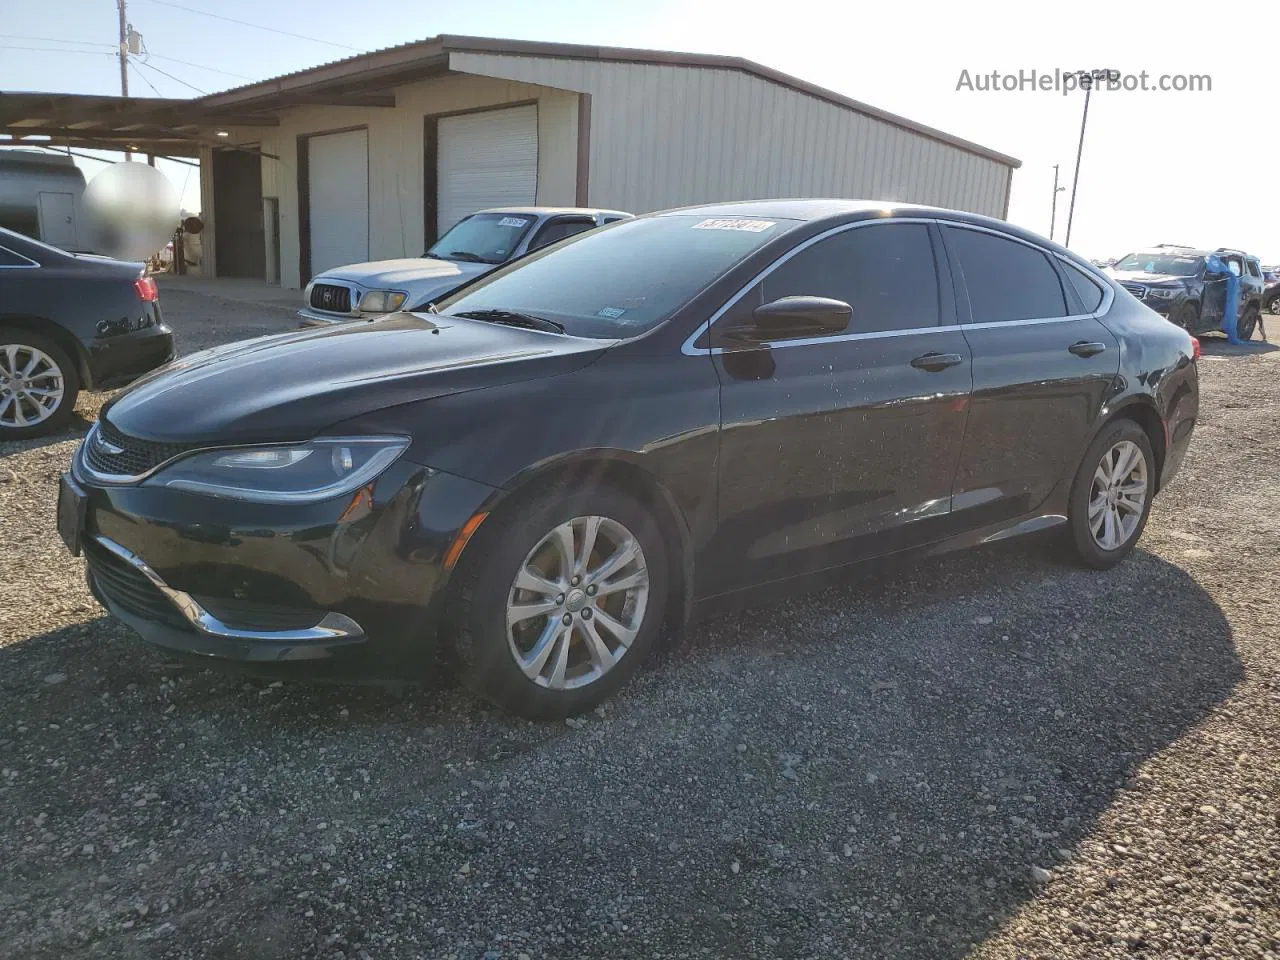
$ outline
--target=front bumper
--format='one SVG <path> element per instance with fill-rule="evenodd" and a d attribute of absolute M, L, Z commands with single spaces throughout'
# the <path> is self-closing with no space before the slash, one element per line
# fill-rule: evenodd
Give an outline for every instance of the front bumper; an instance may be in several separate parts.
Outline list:
<path fill-rule="evenodd" d="M 173 331 L 160 318 L 157 306 L 154 324 L 137 330 L 98 337 L 88 344 L 88 367 L 91 381 L 85 385 L 92 389 L 103 389 L 121 386 L 173 359 L 175 352 Z"/>
<path fill-rule="evenodd" d="M 210 497 L 161 487 L 81 485 L 86 493 L 82 534 L 91 589 L 104 606 L 148 641 L 168 649 L 247 666 L 270 664 L 320 672 L 339 679 L 403 678 L 406 669 L 428 665 L 449 574 L 444 558 L 465 524 L 496 492 L 490 487 L 400 460 L 369 486 L 347 497 L 289 508 Z"/>
<path fill-rule="evenodd" d="M 373 318 L 356 313 L 350 314 L 340 314 L 317 311 L 307 306 L 297 312 L 300 327 L 323 327 L 335 324 Z"/>

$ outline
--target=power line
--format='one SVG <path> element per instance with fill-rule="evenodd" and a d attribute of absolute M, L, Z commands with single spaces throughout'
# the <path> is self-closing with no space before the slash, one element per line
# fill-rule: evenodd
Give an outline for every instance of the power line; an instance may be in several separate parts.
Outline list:
<path fill-rule="evenodd" d="M 132 64 L 135 68 L 134 71 L 134 75 L 141 79 L 156 95 L 158 98 L 163 96 L 151 81 L 143 73 L 136 69 L 141 63 L 137 61 L 133 61 Z"/>
<path fill-rule="evenodd" d="M 0 38 L 9 39 L 30 40 L 34 41 L 58 43 L 106 47 L 114 50 L 116 45 L 102 42 L 71 40 L 56 38 L 22 35 L 6 34 L 0 33 Z"/>
<path fill-rule="evenodd" d="M 171 79 L 203 95 L 207 95 L 208 92 L 189 83 L 153 65 L 141 60 L 137 60 L 136 63 Z"/>
<path fill-rule="evenodd" d="M 190 67 L 224 75 L 234 78 L 248 81 L 252 81 L 256 78 L 188 61 L 162 55 L 156 54 L 146 51 L 146 55 L 147 59 L 158 59 L 183 65 Z"/>
<path fill-rule="evenodd" d="M 17 45 L 0 45 L 0 49 L 5 49 L 40 52 L 51 52 L 65 54 L 102 55 L 114 57 L 118 54 L 105 51 L 75 50 L 47 47 L 36 47 Z"/>
<path fill-rule="evenodd" d="M 165 0 L 150 0 L 150 2 L 170 7 L 191 13 L 225 21 L 252 28 L 348 50 L 358 50 L 348 45 L 278 29 L 188 7 Z"/>

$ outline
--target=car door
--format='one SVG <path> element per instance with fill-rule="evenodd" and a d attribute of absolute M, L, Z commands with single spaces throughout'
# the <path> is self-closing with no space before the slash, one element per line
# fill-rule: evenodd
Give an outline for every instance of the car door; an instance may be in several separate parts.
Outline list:
<path fill-rule="evenodd" d="M 721 382 L 721 436 L 718 486 L 719 528 L 699 589 L 707 595 L 809 572 L 933 539 L 950 509 L 950 491 L 964 428 L 964 406 L 971 384 L 969 349 L 955 321 L 950 281 L 941 284 L 934 228 L 922 221 L 882 221 L 844 226 L 798 246 L 757 279 L 711 328 L 714 359 Z M 842 334 L 763 343 L 735 341 L 734 330 L 751 323 L 754 308 L 790 296 L 830 297 L 852 305 L 851 322 Z"/>
<path fill-rule="evenodd" d="M 941 227 L 956 284 L 959 317 L 973 357 L 973 387 L 964 442 L 953 490 L 953 521 L 958 529 L 973 528 L 1035 512 L 1060 484 L 1071 481 L 1078 457 L 1119 369 L 1119 342 L 1094 315 L 1109 303 L 1108 291 L 1084 271 L 1027 242 L 984 228 L 954 224 Z"/>

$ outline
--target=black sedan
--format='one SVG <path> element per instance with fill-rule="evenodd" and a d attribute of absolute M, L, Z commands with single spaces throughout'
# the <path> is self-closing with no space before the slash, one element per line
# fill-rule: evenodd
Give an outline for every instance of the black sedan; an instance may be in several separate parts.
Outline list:
<path fill-rule="evenodd" d="M 155 280 L 145 274 L 144 264 L 86 255 L 73 255 L 0 227 L 0 442 L 59 430 L 72 416 L 79 390 L 117 387 L 173 358 L 173 332 L 163 323 Z"/>
<path fill-rule="evenodd" d="M 1192 435 L 1198 407 L 1197 341 L 1117 289 L 1111 280 L 1064 248 L 1001 221 L 940 209 L 846 201 L 795 200 L 728 204 L 654 214 L 580 235 L 493 272 L 422 313 L 262 339 L 193 355 L 138 383 L 109 404 L 62 482 L 58 525 L 68 545 L 87 554 L 90 585 L 103 605 L 153 643 L 179 651 L 277 669 L 304 666 L 339 677 L 422 669 L 435 636 L 446 639 L 469 686 L 506 708 L 531 716 L 567 715 L 593 706 L 624 684 L 663 631 L 730 599 L 798 585 L 829 569 L 902 551 L 937 552 L 1059 526 L 1082 562 L 1103 569 L 1123 559 L 1141 535 L 1153 497 L 1176 474 Z"/>

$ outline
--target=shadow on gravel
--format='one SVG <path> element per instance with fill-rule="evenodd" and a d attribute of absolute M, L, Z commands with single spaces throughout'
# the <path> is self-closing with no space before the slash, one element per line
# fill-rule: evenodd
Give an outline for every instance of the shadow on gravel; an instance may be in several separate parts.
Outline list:
<path fill-rule="evenodd" d="M 26 439 L 0 442 L 0 462 L 8 458 L 22 453 L 71 440 L 82 439 L 91 427 L 91 422 L 77 410 L 65 428 L 52 434 Z"/>
<path fill-rule="evenodd" d="M 1143 551 L 1106 575 L 1062 566 L 1046 545 L 1030 543 L 932 561 L 699 625 L 606 708 L 573 724 L 528 724 L 499 714 L 449 688 L 404 693 L 255 682 L 173 664 L 104 617 L 0 648 L 0 862 L 0 940 L 23 955 L 68 957 L 102 953 L 286 956 L 345 955 L 496 957 L 798 957 L 961 958 L 1032 896 L 1031 871 L 1066 859 L 1142 763 L 1199 722 L 1242 676 L 1228 624 L 1211 598 L 1185 572 Z"/>
<path fill-rule="evenodd" d="M 1253 356 L 1271 353 L 1280 349 L 1280 345 L 1255 339 L 1238 344 L 1230 344 L 1224 337 L 1208 336 L 1201 336 L 1200 339 L 1202 347 L 1202 354 L 1208 356 Z M 1276 327 L 1280 327 L 1279 321 Z"/>

